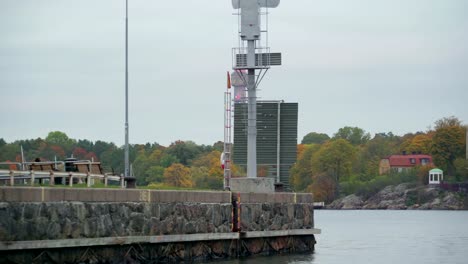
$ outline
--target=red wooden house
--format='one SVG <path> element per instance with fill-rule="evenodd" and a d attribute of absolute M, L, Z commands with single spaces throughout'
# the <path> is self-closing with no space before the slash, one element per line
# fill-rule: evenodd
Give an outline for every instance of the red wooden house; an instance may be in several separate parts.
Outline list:
<path fill-rule="evenodd" d="M 416 166 L 433 165 L 432 156 L 423 154 L 413 154 L 409 155 L 404 154 L 400 155 L 392 155 L 388 157 L 381 160 L 379 166 L 379 174 L 383 174 L 393 169 L 399 172 L 401 172 L 404 170 L 412 168 Z"/>

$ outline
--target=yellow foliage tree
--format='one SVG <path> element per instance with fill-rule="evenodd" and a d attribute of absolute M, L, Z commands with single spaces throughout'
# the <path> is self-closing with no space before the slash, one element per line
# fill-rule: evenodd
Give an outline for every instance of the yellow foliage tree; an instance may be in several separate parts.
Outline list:
<path fill-rule="evenodd" d="M 432 143 L 432 140 L 430 136 L 426 134 L 419 134 L 417 135 L 411 139 L 410 144 L 408 145 L 406 150 L 410 153 L 416 153 L 429 154 Z"/>
<path fill-rule="evenodd" d="M 306 145 L 304 144 L 298 144 L 297 147 L 297 157 L 301 156 L 305 149 L 306 149 Z"/>
<path fill-rule="evenodd" d="M 211 152 L 202 155 L 193 161 L 192 166 L 192 170 L 194 173 L 194 180 L 196 184 L 196 187 L 206 189 L 222 189 L 223 185 L 223 179 L 224 173 L 221 164 L 220 157 L 222 152 L 215 150 Z"/>
<path fill-rule="evenodd" d="M 170 186 L 179 187 L 183 187 L 188 188 L 193 186 L 192 178 L 190 169 L 179 163 L 174 163 L 169 167 L 165 169 L 164 174 L 164 183 L 165 183 Z"/>
<path fill-rule="evenodd" d="M 220 163 L 220 161 L 219 157 L 214 156 L 216 157 L 211 157 L 209 165 L 209 175 L 213 177 L 221 177 L 222 180 L 222 178 L 224 173 Z M 219 151 L 214 151 L 217 152 Z"/>

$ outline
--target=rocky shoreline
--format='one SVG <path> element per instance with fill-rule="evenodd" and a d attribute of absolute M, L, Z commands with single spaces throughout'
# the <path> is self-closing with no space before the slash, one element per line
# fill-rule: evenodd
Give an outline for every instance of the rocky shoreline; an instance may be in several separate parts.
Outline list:
<path fill-rule="evenodd" d="M 468 210 L 468 195 L 455 192 L 446 191 L 436 187 L 430 186 L 417 186 L 414 184 L 404 183 L 396 186 L 388 186 L 376 194 L 366 199 L 354 194 L 335 200 L 331 204 L 326 205 L 325 209 L 347 209 L 351 210 L 366 209 L 372 210 L 377 209 L 404 210 L 410 209 L 431 210 Z"/>

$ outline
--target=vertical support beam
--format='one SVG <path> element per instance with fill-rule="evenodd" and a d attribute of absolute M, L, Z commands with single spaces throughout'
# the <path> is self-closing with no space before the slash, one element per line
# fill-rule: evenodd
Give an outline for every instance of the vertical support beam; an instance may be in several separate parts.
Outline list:
<path fill-rule="evenodd" d="M 91 174 L 89 171 L 87 174 L 87 187 L 91 187 Z"/>
<path fill-rule="evenodd" d="M 277 107 L 277 181 L 275 182 L 279 183 L 280 181 L 280 157 L 281 151 L 280 153 L 281 143 L 281 131 L 280 127 L 281 121 L 281 103 L 279 100 Z"/>
<path fill-rule="evenodd" d="M 31 170 L 30 172 L 31 184 L 30 182 L 31 186 L 34 186 L 35 178 L 35 174 L 33 170 Z"/>
<path fill-rule="evenodd" d="M 124 176 L 121 176 L 121 182 L 120 180 L 121 186 L 122 189 L 125 188 L 125 183 Z"/>
<path fill-rule="evenodd" d="M 248 131 L 247 148 L 247 178 L 257 178 L 257 160 L 256 145 L 257 133 L 256 122 L 257 118 L 256 105 L 256 98 L 255 75 L 255 40 L 248 40 L 248 51 L 247 56 L 248 76 L 247 84 L 248 94 L 248 126 L 247 133 Z"/>
<path fill-rule="evenodd" d="M 53 171 L 51 170 L 48 172 L 50 173 L 49 178 L 50 176 L 49 185 L 51 186 L 55 185 L 55 176 Z"/>
<path fill-rule="evenodd" d="M 108 185 L 108 175 L 104 174 L 104 184 L 106 188 Z"/>
<path fill-rule="evenodd" d="M 73 185 L 73 175 L 71 171 L 69 174 L 69 186 L 72 187 Z"/>
<path fill-rule="evenodd" d="M 25 170 L 25 166 L 24 161 L 25 163 L 24 154 L 24 153 L 22 145 L 21 146 L 21 170 Z"/>
<path fill-rule="evenodd" d="M 10 178 L 10 186 L 14 186 L 14 174 L 13 170 L 10 170 L 9 174 Z"/>
<path fill-rule="evenodd" d="M 91 178 L 90 174 L 92 174 L 92 161 L 89 161 L 88 164 L 87 182 L 87 187 L 91 187 L 89 186 L 94 185 L 93 179 Z"/>
<path fill-rule="evenodd" d="M 128 110 L 128 0 L 126 0 L 126 5 L 125 28 L 125 150 L 124 159 L 125 167 L 124 176 L 127 176 L 126 177 L 130 176 L 129 159 L 129 133 Z"/>
<path fill-rule="evenodd" d="M 238 193 L 237 206 L 237 231 L 240 232 L 241 232 L 242 227 L 241 222 L 241 198 L 240 193 Z"/>

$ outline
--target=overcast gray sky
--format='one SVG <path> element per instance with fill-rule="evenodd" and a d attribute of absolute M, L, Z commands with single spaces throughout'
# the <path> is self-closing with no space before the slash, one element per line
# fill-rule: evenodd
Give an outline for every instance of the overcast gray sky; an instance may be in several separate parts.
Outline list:
<path fill-rule="evenodd" d="M 453 115 L 468 123 L 468 0 L 283 0 L 278 8 L 270 10 L 269 43 L 272 49 L 283 53 L 283 66 L 272 68 L 261 83 L 260 99 L 281 99 L 299 103 L 299 141 L 310 131 L 332 134 L 344 126 L 358 126 L 373 134 L 390 131 L 398 135 L 425 130 L 438 119 Z M 51 131 L 63 131 L 72 138 L 111 141 L 121 146 L 124 141 L 124 0 L 0 0 L 0 137 L 9 142 L 19 139 L 43 138 Z M 157 142 L 166 146 L 176 140 L 192 140 L 199 144 L 210 144 L 223 138 L 223 95 L 226 83 L 226 71 L 231 68 L 231 48 L 236 45 L 237 20 L 234 16 L 230 0 L 174 1 L 129 0 L 129 39 L 130 143 Z"/>

